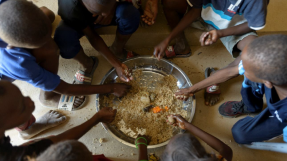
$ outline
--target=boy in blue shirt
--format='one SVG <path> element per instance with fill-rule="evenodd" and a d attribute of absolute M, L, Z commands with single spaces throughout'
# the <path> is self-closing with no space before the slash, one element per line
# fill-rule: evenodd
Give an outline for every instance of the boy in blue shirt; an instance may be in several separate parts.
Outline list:
<path fill-rule="evenodd" d="M 173 30 L 168 37 L 155 47 L 154 54 L 158 59 L 164 58 L 188 57 L 190 50 L 188 43 L 184 35 L 184 29 L 188 27 L 193 22 L 197 20 L 201 17 L 208 26 L 207 27 L 210 31 L 202 33 L 202 34 L 199 40 L 202 46 L 210 45 L 216 42 L 219 38 L 226 48 L 233 57 L 236 58 L 246 45 L 253 41 L 258 36 L 254 30 L 259 30 L 265 27 L 266 20 L 268 0 L 194 0 L 163 0 L 163 6 L 166 17 L 169 24 Z M 205 92 L 205 105 L 214 105 L 219 99 L 220 91 L 218 85 L 210 85 Z M 210 76 L 211 73 L 214 73 L 214 69 L 206 68 L 206 77 Z M 168 47 L 169 43 L 175 38 L 175 45 Z"/>
<path fill-rule="evenodd" d="M 78 61 L 84 66 L 85 70 L 77 72 L 75 79 L 75 84 L 69 84 L 65 82 L 57 75 L 59 63 L 59 50 L 55 42 L 51 37 L 52 29 L 52 23 L 55 17 L 53 12 L 44 7 L 40 8 L 25 0 L 0 0 L 0 79 L 9 81 L 20 80 L 25 81 L 36 87 L 41 89 L 40 98 L 40 102 L 46 106 L 57 108 L 61 94 L 68 95 L 77 95 L 73 105 L 74 110 L 81 108 L 85 99 L 84 95 L 89 95 L 99 93 L 112 93 L 117 96 L 122 96 L 127 92 L 130 86 L 123 84 L 90 85 L 92 80 L 94 70 L 96 69 L 98 61 L 96 57 L 84 57 Z M 113 56 L 105 56 L 111 64 L 118 64 L 115 66 L 119 77 L 128 82 L 131 79 L 126 66 L 123 64 Z M 31 117 L 31 121 L 24 127 L 20 130 L 24 130 L 36 120 Z M 88 64 L 91 60 L 91 65 Z"/>
<path fill-rule="evenodd" d="M 225 117 L 236 117 L 244 114 L 257 113 L 263 109 L 263 99 L 264 93 L 266 98 L 267 106 L 261 113 L 254 117 L 247 116 L 246 118 L 240 120 L 233 126 L 232 131 L 233 136 L 236 142 L 240 144 L 247 144 L 254 142 L 265 141 L 282 134 L 284 129 L 287 125 L 287 63 L 287 48 L 286 44 L 287 40 L 287 35 L 268 35 L 256 39 L 244 48 L 242 55 L 235 60 L 232 64 L 218 71 L 206 79 L 187 89 L 183 89 L 176 93 L 177 98 L 184 100 L 186 96 L 192 95 L 196 92 L 209 86 L 215 83 L 221 83 L 243 74 L 245 78 L 242 87 L 241 93 L 242 97 L 242 101 L 230 101 L 223 104 L 219 107 L 219 113 Z"/>

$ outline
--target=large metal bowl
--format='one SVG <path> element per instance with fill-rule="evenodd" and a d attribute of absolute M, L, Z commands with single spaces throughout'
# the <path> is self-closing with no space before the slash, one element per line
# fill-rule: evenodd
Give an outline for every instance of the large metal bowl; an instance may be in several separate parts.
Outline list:
<path fill-rule="evenodd" d="M 143 81 L 140 82 L 141 85 L 144 86 L 148 84 L 150 86 L 147 88 L 157 88 L 151 81 L 156 77 L 163 77 L 167 75 L 172 75 L 178 80 L 176 85 L 180 88 L 186 88 L 192 86 L 192 84 L 187 76 L 179 67 L 172 63 L 164 59 L 158 60 L 149 56 L 142 56 L 138 57 L 132 58 L 124 62 L 130 69 L 134 70 L 139 69 L 143 70 Z M 107 131 L 115 138 L 119 141 L 128 146 L 135 147 L 134 144 L 135 139 L 128 136 L 123 133 L 115 127 L 104 123 L 102 125 L 106 131 Z M 187 111 L 188 115 L 187 114 L 187 119 L 190 123 L 194 116 L 196 105 L 195 95 L 186 101 L 182 103 L 182 108 Z M 100 84 L 114 83 L 117 77 L 118 77 L 114 68 L 112 68 L 105 76 L 102 80 Z M 101 100 L 100 100 L 100 96 L 98 93 L 96 101 L 96 107 L 98 112 L 102 106 L 103 107 L 106 105 L 100 105 Z M 153 148 L 157 148 L 168 144 L 169 140 L 160 144 L 152 145 L 147 146 L 149 149 Z M 181 130 L 176 130 L 172 133 L 174 135 L 185 132 Z"/>

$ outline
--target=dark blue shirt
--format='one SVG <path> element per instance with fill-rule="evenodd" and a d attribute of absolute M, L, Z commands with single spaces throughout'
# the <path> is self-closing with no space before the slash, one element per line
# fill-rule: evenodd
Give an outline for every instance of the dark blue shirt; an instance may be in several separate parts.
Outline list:
<path fill-rule="evenodd" d="M 276 117 L 279 122 L 287 122 L 287 98 L 285 98 L 281 100 L 280 99 L 274 87 L 270 89 L 263 84 L 261 84 L 257 83 L 259 84 L 257 88 L 256 86 L 256 91 L 253 91 L 260 94 L 258 95 L 262 95 L 265 94 L 267 105 L 267 107 L 270 112 L 272 116 L 272 117 Z M 250 87 L 250 80 L 249 80 L 246 78 L 245 78 L 242 84 L 243 89 L 241 90 L 244 90 Z M 239 72 L 240 75 L 244 75 L 245 71 L 241 61 L 239 64 L 238 68 Z M 254 95 L 254 93 L 250 93 L 250 95 Z M 248 95 L 248 91 L 243 93 L 247 93 Z"/>

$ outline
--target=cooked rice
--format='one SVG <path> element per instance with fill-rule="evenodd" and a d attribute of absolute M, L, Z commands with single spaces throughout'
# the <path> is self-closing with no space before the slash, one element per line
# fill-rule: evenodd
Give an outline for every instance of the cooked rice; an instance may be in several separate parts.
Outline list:
<path fill-rule="evenodd" d="M 132 87 L 128 94 L 121 99 L 117 105 L 114 105 L 115 96 L 111 95 L 107 96 L 102 96 L 100 100 L 102 105 L 117 108 L 117 114 L 115 119 L 111 125 L 114 125 L 125 134 L 135 139 L 139 134 L 144 135 L 150 136 L 151 140 L 150 145 L 158 144 L 166 141 L 173 136 L 173 131 L 174 127 L 167 124 L 166 120 L 168 115 L 175 114 L 181 114 L 184 118 L 187 116 L 187 112 L 182 109 L 182 101 L 175 99 L 174 96 L 175 91 L 178 89 L 177 84 L 177 80 L 174 76 L 170 75 L 163 77 L 153 81 L 156 82 L 156 87 L 155 91 L 150 88 L 143 87 L 141 84 L 142 76 L 143 76 L 142 71 L 138 69 L 133 73 L 134 80 L 126 84 L 132 85 Z M 146 114 L 142 109 L 146 107 L 151 104 L 155 106 L 159 106 L 163 110 L 159 113 L 153 113 L 152 108 Z M 141 101 L 141 97 L 148 97 L 151 92 L 156 94 L 155 100 L 149 104 L 145 104 L 145 103 Z M 165 110 L 166 105 L 169 110 Z"/>

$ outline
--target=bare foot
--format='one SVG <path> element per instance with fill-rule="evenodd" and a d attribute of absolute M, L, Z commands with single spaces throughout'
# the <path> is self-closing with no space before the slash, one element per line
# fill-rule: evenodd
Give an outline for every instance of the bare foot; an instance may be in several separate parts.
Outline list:
<path fill-rule="evenodd" d="M 83 71 L 88 74 L 90 74 L 91 73 L 94 66 L 94 62 L 95 63 L 93 59 L 91 57 L 87 57 L 89 58 L 85 61 L 87 62 L 83 64 L 82 67 L 84 69 L 80 69 Z"/>
<path fill-rule="evenodd" d="M 38 119 L 37 119 L 35 123 L 31 125 L 29 129 L 19 132 L 21 138 L 25 139 L 29 139 L 42 132 L 43 131 L 53 127 L 57 126 L 62 123 L 66 121 L 67 120 L 66 116 L 63 115 L 56 111 L 50 110 L 50 111 Z"/>
<path fill-rule="evenodd" d="M 205 91 L 204 95 L 205 101 L 205 105 L 210 106 L 212 106 L 216 104 L 220 99 L 220 93 L 209 93 Z"/>
<path fill-rule="evenodd" d="M 58 108 L 58 106 L 60 99 L 61 95 L 54 92 L 47 92 L 42 90 L 40 91 L 39 100 L 43 106 L 47 107 Z M 80 107 L 84 102 L 86 98 L 85 96 L 76 96 L 73 106 L 73 109 L 76 109 Z"/>
<path fill-rule="evenodd" d="M 189 51 L 191 51 L 188 43 L 185 37 L 186 36 L 181 36 L 175 39 L 176 43 L 174 46 L 174 50 L 176 54 L 180 54 L 185 55 L 189 53 L 191 52 Z"/>
<path fill-rule="evenodd" d="M 214 105 L 220 100 L 220 96 L 221 92 L 219 87 L 220 86 L 216 84 L 211 86 L 210 86 L 206 88 L 205 93 L 204 92 L 205 105 L 209 106 L 213 106 Z M 206 67 L 205 74 L 205 78 L 209 78 L 208 77 L 216 72 L 217 71 L 213 68 L 208 67 L 207 69 Z"/>

